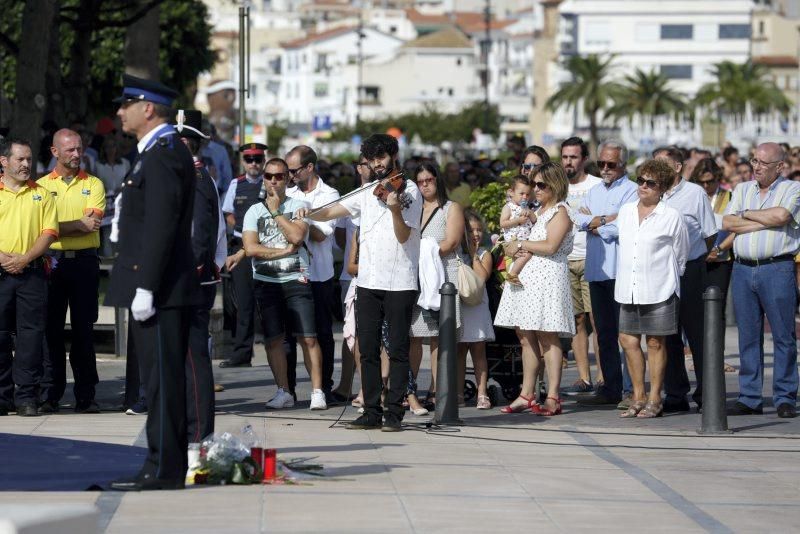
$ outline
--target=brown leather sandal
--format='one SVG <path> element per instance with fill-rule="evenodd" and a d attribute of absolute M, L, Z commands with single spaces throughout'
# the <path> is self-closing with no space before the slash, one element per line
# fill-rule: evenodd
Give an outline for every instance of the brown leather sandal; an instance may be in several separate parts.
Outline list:
<path fill-rule="evenodd" d="M 633 418 L 637 417 L 640 412 L 644 409 L 646 405 L 646 401 L 634 401 L 627 410 L 621 413 L 620 416 L 622 418 Z"/>

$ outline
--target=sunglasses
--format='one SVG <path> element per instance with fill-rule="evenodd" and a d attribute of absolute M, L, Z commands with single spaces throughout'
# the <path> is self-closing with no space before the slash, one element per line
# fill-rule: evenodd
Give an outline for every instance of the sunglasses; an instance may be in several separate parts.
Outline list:
<path fill-rule="evenodd" d="M 269 181 L 275 180 L 280 181 L 282 181 L 286 179 L 286 173 L 268 173 L 266 172 L 262 175 L 264 176 L 264 180 Z"/>
<path fill-rule="evenodd" d="M 545 190 L 548 188 L 548 184 L 544 182 L 538 181 L 533 181 L 533 186 L 537 189 L 541 190 Z"/>
<path fill-rule="evenodd" d="M 640 186 L 646 185 L 649 189 L 654 189 L 658 188 L 658 183 L 654 180 L 649 180 L 641 178 L 637 178 L 636 182 Z"/>
<path fill-rule="evenodd" d="M 530 163 L 523 163 L 525 164 L 521 164 L 521 169 L 524 170 L 529 171 L 541 165 Z"/>
<path fill-rule="evenodd" d="M 260 156 L 244 156 L 243 159 L 245 163 L 251 164 L 256 163 L 260 164 L 264 162 L 264 157 Z"/>
<path fill-rule="evenodd" d="M 714 179 L 710 179 L 712 180 L 698 180 L 697 183 L 702 186 L 707 186 L 711 184 L 713 184 L 718 180 Z"/>
<path fill-rule="evenodd" d="M 609 161 L 599 160 L 596 162 L 598 167 L 602 169 L 606 169 L 608 168 L 613 169 L 618 167 L 618 162 L 613 161 Z"/>
<path fill-rule="evenodd" d="M 431 178 L 427 179 L 417 180 L 416 183 L 420 186 L 425 186 L 429 184 L 431 184 L 435 182 L 435 178 Z"/>
<path fill-rule="evenodd" d="M 293 176 L 303 169 L 304 167 L 302 166 L 294 169 L 287 169 L 289 174 Z"/>

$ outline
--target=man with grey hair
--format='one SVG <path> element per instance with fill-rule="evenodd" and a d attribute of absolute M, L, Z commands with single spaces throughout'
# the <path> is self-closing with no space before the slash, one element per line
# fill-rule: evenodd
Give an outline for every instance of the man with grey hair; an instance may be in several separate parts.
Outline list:
<path fill-rule="evenodd" d="M 735 415 L 763 414 L 762 396 L 764 361 L 764 316 L 768 319 L 772 333 L 774 349 L 773 382 L 773 402 L 779 418 L 795 418 L 798 381 L 795 312 L 797 305 L 797 285 L 794 274 L 794 256 L 800 248 L 800 183 L 782 177 L 786 155 L 778 143 L 763 143 L 757 147 L 751 162 L 755 180 L 741 184 L 735 189 L 723 220 L 723 229 L 735 233 L 734 250 L 736 258 L 733 268 L 731 287 L 737 323 L 740 358 L 739 397 L 730 414 Z"/>
<path fill-rule="evenodd" d="M 605 382 L 598 386 L 594 395 L 579 398 L 579 404 L 590 405 L 616 405 L 622 400 L 623 386 L 623 375 L 618 340 L 619 304 L 615 301 L 614 294 L 617 265 L 618 229 L 615 222 L 619 209 L 623 204 L 637 200 L 637 186 L 626 176 L 627 148 L 620 140 L 609 139 L 599 145 L 597 162 L 602 181 L 589 190 L 576 217 L 576 229 L 587 232 L 585 278 L 589 283 L 591 306 L 598 334 L 600 365 Z"/>

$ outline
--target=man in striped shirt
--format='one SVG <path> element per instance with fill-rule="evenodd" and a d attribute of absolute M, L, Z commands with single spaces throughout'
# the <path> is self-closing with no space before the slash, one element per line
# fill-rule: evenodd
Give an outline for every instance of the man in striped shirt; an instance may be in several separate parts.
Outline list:
<path fill-rule="evenodd" d="M 765 143 L 758 146 L 752 161 L 755 181 L 742 183 L 735 189 L 723 220 L 723 229 L 735 233 L 734 250 L 736 256 L 731 283 L 736 317 L 739 331 L 740 371 L 739 379 L 740 389 L 739 398 L 731 413 L 735 415 L 763 413 L 762 397 L 764 352 L 763 347 L 764 316 L 768 319 L 772 331 L 774 350 L 773 383 L 773 401 L 779 417 L 788 418 L 797 416 L 795 406 L 798 387 L 797 352 L 794 315 L 797 304 L 797 286 L 795 278 L 793 257 L 800 247 L 800 183 L 788 180 L 782 176 L 786 156 L 779 144 Z"/>

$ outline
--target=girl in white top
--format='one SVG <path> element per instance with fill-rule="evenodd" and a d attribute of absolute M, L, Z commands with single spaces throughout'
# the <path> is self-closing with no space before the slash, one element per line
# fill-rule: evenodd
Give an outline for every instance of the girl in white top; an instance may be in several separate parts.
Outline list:
<path fill-rule="evenodd" d="M 615 289 L 615 300 L 620 303 L 619 341 L 625 351 L 628 369 L 633 383 L 633 397 L 631 407 L 620 415 L 624 418 L 648 418 L 660 416 L 663 412 L 661 394 L 666 366 L 665 337 L 678 331 L 678 299 L 680 295 L 680 278 L 684 271 L 689 248 L 688 233 L 681 214 L 661 201 L 661 197 L 674 180 L 674 169 L 664 161 L 652 160 L 645 163 L 639 168 L 637 181 L 639 201 L 623 205 L 618 213 L 619 243 L 617 254 L 617 275 Z M 651 387 L 649 398 L 645 394 L 645 359 L 641 349 L 641 336 L 646 334 Z"/>
<path fill-rule="evenodd" d="M 459 391 L 463 391 L 466 371 L 466 358 L 468 351 L 471 355 L 477 387 L 477 408 L 483 410 L 491 408 L 491 402 L 487 393 L 488 367 L 486 355 L 486 341 L 494 341 L 495 336 L 486 288 L 484 286 L 482 302 L 472 307 L 462 303 L 462 314 L 463 334 L 458 346 L 458 377 Z M 493 262 L 492 255 L 480 246 L 485 233 L 484 223 L 480 216 L 472 209 L 467 209 L 464 213 L 467 235 L 467 242 L 471 260 L 469 264 L 474 271 L 484 282 L 488 282 L 492 272 Z"/>

